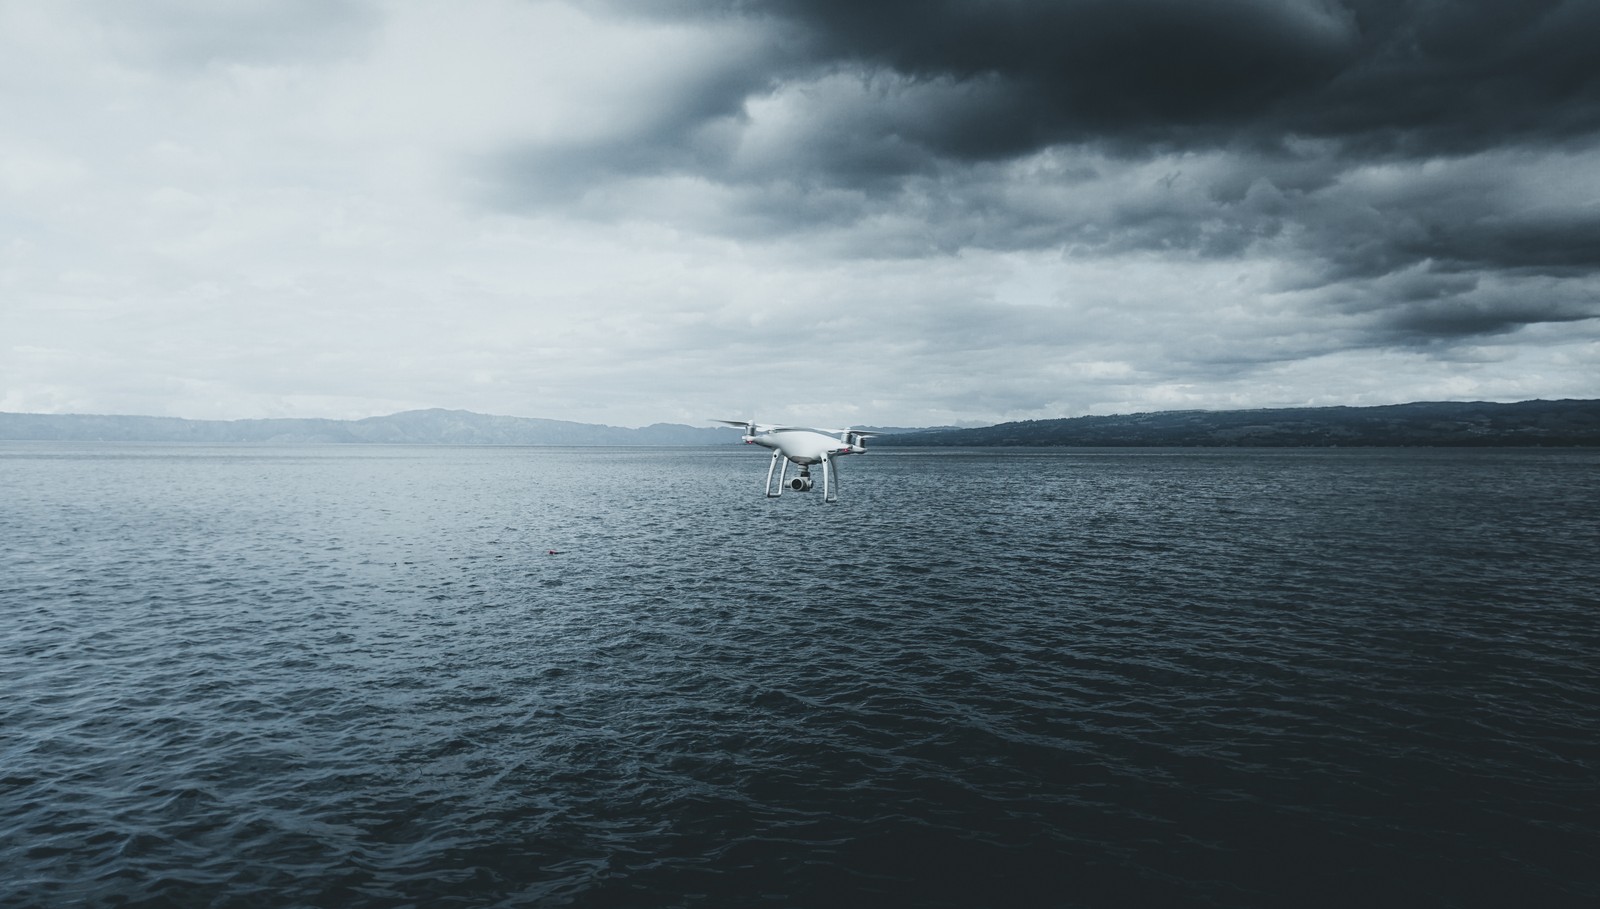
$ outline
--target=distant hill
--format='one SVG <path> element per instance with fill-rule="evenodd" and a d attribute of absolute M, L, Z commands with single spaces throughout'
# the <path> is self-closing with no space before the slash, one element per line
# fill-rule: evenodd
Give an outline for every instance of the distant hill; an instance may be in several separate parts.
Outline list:
<path fill-rule="evenodd" d="M 723 444 L 736 440 L 732 430 L 664 423 L 636 429 L 541 419 L 483 415 L 461 410 L 429 409 L 358 420 L 278 419 L 215 421 L 139 416 L 17 414 L 0 412 L 0 440 L 179 442 L 210 444 L 367 443 L 501 445 L 697 446 Z"/>
<path fill-rule="evenodd" d="M 1509 404 L 1443 402 L 1367 407 L 1338 407 L 1219 411 L 1178 411 L 1017 422 L 967 429 L 940 427 L 932 429 L 878 428 L 872 447 L 913 446 L 1129 446 L 1265 447 L 1388 446 L 1600 446 L 1600 400 L 1559 400 Z M 140 416 L 0 413 L 0 440 L 179 442 L 206 444 L 381 443 L 404 444 L 627 446 L 721 446 L 737 440 L 737 429 L 660 423 L 638 429 L 542 419 L 486 415 L 460 410 L 429 409 L 358 420 L 284 419 L 212 421 Z"/>
<path fill-rule="evenodd" d="M 1299 408 L 1223 411 L 1177 411 L 1005 423 L 983 428 L 915 432 L 873 440 L 880 446 L 1036 446 L 1133 447 L 1158 446 L 1241 447 L 1422 446 L 1600 446 L 1600 400 L 1538 400 L 1509 404 L 1477 402 L 1431 402 L 1384 406 Z"/>

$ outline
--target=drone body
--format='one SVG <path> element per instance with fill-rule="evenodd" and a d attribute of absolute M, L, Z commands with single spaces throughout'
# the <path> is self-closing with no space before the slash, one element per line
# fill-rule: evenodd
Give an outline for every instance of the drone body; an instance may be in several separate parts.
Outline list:
<path fill-rule="evenodd" d="M 852 429 L 830 430 L 762 425 L 751 421 L 715 420 L 728 425 L 743 427 L 746 431 L 741 441 L 773 450 L 764 492 L 770 498 L 780 496 L 786 487 L 798 493 L 813 489 L 810 467 L 820 464 L 822 468 L 824 502 L 836 502 L 838 485 L 836 457 L 865 453 L 865 439 L 876 434 Z M 799 476 L 787 479 L 788 464 L 792 462 L 800 467 Z M 774 492 L 773 477 L 777 470 L 777 486 Z"/>

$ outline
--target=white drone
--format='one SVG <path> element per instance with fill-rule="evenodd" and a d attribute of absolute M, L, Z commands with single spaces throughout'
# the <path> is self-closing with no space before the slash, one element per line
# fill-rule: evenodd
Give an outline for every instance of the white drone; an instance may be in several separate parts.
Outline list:
<path fill-rule="evenodd" d="M 780 496 L 785 488 L 799 492 L 809 491 L 814 487 L 810 467 L 817 464 L 822 466 L 824 502 L 836 502 L 838 479 L 835 458 L 846 455 L 866 453 L 865 439 L 878 433 L 847 429 L 818 429 L 770 426 L 748 421 L 714 420 L 721 423 L 746 429 L 741 441 L 774 450 L 766 481 L 765 492 L 768 498 Z M 786 479 L 789 461 L 797 464 L 801 472 L 793 479 Z M 774 470 L 778 471 L 776 492 L 772 491 Z"/>

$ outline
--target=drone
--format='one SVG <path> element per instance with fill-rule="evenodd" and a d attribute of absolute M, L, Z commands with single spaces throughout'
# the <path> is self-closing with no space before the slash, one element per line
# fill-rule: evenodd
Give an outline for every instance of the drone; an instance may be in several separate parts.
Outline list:
<path fill-rule="evenodd" d="M 824 502 L 837 502 L 838 469 L 834 461 L 839 456 L 865 453 L 865 439 L 879 433 L 848 429 L 822 429 L 770 426 L 748 421 L 713 420 L 718 423 L 745 428 L 742 442 L 771 449 L 773 453 L 764 490 L 768 498 L 780 497 L 785 487 L 796 492 L 807 492 L 814 488 L 810 467 L 821 464 Z M 799 466 L 799 476 L 786 478 L 790 461 Z M 776 492 L 773 483 L 775 470 L 777 474 Z"/>

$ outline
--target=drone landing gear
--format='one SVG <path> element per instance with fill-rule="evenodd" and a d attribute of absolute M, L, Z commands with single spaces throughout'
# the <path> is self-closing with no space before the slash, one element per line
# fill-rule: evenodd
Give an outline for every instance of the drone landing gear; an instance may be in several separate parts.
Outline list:
<path fill-rule="evenodd" d="M 799 474 L 791 479 L 787 477 L 788 459 L 779 451 L 774 451 L 766 482 L 765 494 L 769 498 L 780 497 L 786 487 L 794 492 L 806 492 L 812 490 L 814 483 L 808 464 L 801 464 Z M 822 467 L 824 502 L 831 503 L 838 501 L 835 477 L 830 458 L 824 456 L 820 462 Z M 777 484 L 774 492 L 773 478 L 774 470 L 777 470 Z"/>

